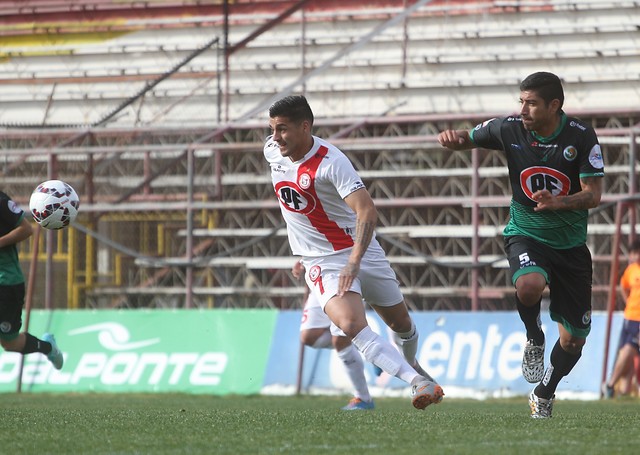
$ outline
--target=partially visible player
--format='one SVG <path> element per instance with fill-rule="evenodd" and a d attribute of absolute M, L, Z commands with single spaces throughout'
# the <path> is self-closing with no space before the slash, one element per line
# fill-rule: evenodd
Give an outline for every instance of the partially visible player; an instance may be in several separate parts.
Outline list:
<path fill-rule="evenodd" d="M 539 383 L 529 394 L 531 418 L 551 418 L 556 389 L 561 379 L 570 373 L 579 360 L 591 327 L 592 257 L 586 244 L 588 211 L 600 204 L 604 173 L 604 162 L 596 133 L 592 127 L 576 118 L 567 116 L 563 111 L 564 93 L 560 77 L 549 72 L 536 72 L 526 77 L 520 84 L 520 115 L 489 119 L 470 130 L 444 130 L 437 136 L 440 145 L 453 150 L 467 150 L 476 147 L 504 151 L 507 159 L 512 196 L 509 220 L 503 232 L 505 247 L 515 288 L 516 306 L 527 333 L 522 366 L 523 377 L 530 383 Z M 551 351 L 549 367 L 544 368 L 545 336 L 541 326 L 540 312 L 542 295 L 548 284 L 550 294 L 550 316 L 558 324 L 559 336 Z"/>
<path fill-rule="evenodd" d="M 313 112 L 304 96 L 288 96 L 274 103 L 269 109 L 269 124 L 273 134 L 267 138 L 264 148 L 264 155 L 270 167 L 273 185 L 287 228 L 289 242 L 293 255 L 300 256 L 305 269 L 305 279 L 331 321 L 345 333 L 366 359 L 391 375 L 412 385 L 412 405 L 419 410 L 441 401 L 444 395 L 442 388 L 416 362 L 418 334 L 415 324 L 409 314 L 395 274 L 375 236 L 374 230 L 377 220 L 377 211 L 370 195 L 350 161 L 337 147 L 312 134 Z M 363 297 L 402 341 L 402 354 L 390 343 L 375 333 L 368 325 L 363 304 Z"/>
<path fill-rule="evenodd" d="M 39 339 L 27 332 L 20 332 L 22 325 L 22 312 L 25 295 L 25 281 L 19 260 L 16 244 L 29 238 L 33 231 L 31 224 L 25 217 L 24 211 L 5 193 L 0 190 L 0 344 L 6 351 L 17 352 L 24 355 L 36 352 L 44 354 L 57 370 L 61 369 L 63 365 L 63 357 L 52 334 L 45 334 Z"/>
<path fill-rule="evenodd" d="M 348 338 L 334 325 L 323 311 L 317 298 L 309 292 L 306 299 L 300 327 L 300 339 L 303 344 L 317 349 L 329 349 L 334 348 L 344 366 L 354 390 L 354 396 L 342 410 L 372 410 L 375 406 L 369 390 L 364 370 L 364 364 L 361 355 Z"/>
<path fill-rule="evenodd" d="M 621 380 L 620 395 L 626 395 L 631 392 L 631 388 L 635 363 L 640 353 L 640 237 L 632 242 L 629 248 L 629 262 L 620 280 L 620 286 L 625 302 L 623 327 L 620 333 L 618 351 L 612 375 L 604 385 L 603 390 L 605 398 L 613 398 L 615 384 Z"/>
<path fill-rule="evenodd" d="M 311 292 L 307 292 L 300 328 L 300 338 L 302 343 L 307 346 L 318 349 L 329 349 L 334 348 L 345 368 L 354 389 L 354 396 L 347 405 L 341 409 L 345 410 L 369 410 L 374 409 L 375 405 L 370 393 L 364 371 L 364 363 L 359 352 L 341 330 L 334 325 L 323 311 L 319 301 Z M 292 271 L 297 279 L 303 272 L 303 268 L 299 263 L 295 263 L 299 265 L 298 272 Z"/>

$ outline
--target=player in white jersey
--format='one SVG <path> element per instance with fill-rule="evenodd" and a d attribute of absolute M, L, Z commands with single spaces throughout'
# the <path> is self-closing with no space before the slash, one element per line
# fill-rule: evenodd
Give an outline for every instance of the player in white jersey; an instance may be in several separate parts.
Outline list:
<path fill-rule="evenodd" d="M 300 327 L 300 339 L 303 344 L 318 349 L 335 349 L 337 355 L 343 364 L 354 389 L 354 396 L 346 406 L 342 407 L 343 410 L 373 410 L 375 406 L 370 394 L 364 370 L 364 363 L 360 353 L 353 345 L 350 340 L 328 317 L 324 312 L 317 297 L 311 292 L 307 292 Z M 304 268 L 300 262 L 296 262 L 292 269 L 292 273 L 295 278 L 300 278 L 304 273 Z"/>
<path fill-rule="evenodd" d="M 377 212 L 371 197 L 349 160 L 338 148 L 311 133 L 314 117 L 306 98 L 302 96 L 288 96 L 274 103 L 269 109 L 271 135 L 267 139 L 264 148 L 264 155 L 270 166 L 273 185 L 286 223 L 290 246 L 294 255 L 300 256 L 305 269 L 305 279 L 331 321 L 345 333 L 366 359 L 389 374 L 412 385 L 412 405 L 419 410 L 441 401 L 444 395 L 442 388 L 422 369 L 416 360 L 418 335 L 416 327 L 408 312 L 395 275 L 381 247 L 375 238 L 374 230 L 377 220 Z M 367 322 L 362 301 L 363 297 L 397 336 L 403 356 L 387 341 L 372 331 Z"/>

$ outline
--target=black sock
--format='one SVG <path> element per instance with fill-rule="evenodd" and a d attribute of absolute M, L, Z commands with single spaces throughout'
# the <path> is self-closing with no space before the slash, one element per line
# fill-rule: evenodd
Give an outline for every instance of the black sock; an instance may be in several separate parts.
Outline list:
<path fill-rule="evenodd" d="M 45 355 L 51 353 L 52 347 L 50 343 L 39 339 L 28 333 L 25 333 L 26 336 L 25 345 L 23 349 L 22 354 L 27 354 L 31 353 L 38 352 L 45 354 Z"/>
<path fill-rule="evenodd" d="M 545 372 L 542 382 L 536 387 L 535 392 L 536 396 L 547 399 L 551 398 L 554 394 L 557 387 L 561 379 L 569 373 L 577 363 L 582 354 L 574 355 L 567 352 L 561 347 L 559 339 L 554 346 L 550 356 L 550 364 Z"/>
<path fill-rule="evenodd" d="M 539 346 L 544 343 L 544 333 L 541 327 L 540 313 L 541 305 L 541 298 L 536 305 L 529 307 L 522 304 L 516 293 L 516 305 L 520 317 L 525 326 L 527 340 L 533 340 L 535 344 Z"/>

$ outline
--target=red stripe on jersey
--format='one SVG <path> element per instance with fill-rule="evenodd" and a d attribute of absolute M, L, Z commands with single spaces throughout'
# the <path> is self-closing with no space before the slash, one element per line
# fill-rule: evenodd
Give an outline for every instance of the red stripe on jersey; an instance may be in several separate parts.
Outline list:
<path fill-rule="evenodd" d="M 326 237 L 336 251 L 354 246 L 353 239 L 333 221 L 327 215 L 323 208 L 322 203 L 318 197 L 314 186 L 317 170 L 328 152 L 328 148 L 322 145 L 315 155 L 308 160 L 300 165 L 298 172 L 298 182 L 302 181 L 301 176 L 307 174 L 309 181 L 309 187 L 304 189 L 312 195 L 316 202 L 315 210 L 311 211 L 307 216 L 313 227 Z"/>

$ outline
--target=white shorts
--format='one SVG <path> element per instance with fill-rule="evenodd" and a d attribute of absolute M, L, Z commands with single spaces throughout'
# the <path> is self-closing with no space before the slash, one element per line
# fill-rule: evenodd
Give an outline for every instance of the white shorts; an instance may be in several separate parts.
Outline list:
<path fill-rule="evenodd" d="M 330 329 L 331 335 L 334 336 L 345 336 L 344 332 L 335 325 L 331 321 L 322 308 L 318 299 L 314 294 L 310 292 L 304 306 L 300 327 L 300 331 L 319 328 Z"/>
<path fill-rule="evenodd" d="M 358 276 L 354 281 L 350 290 L 361 295 L 370 306 L 393 306 L 400 303 L 404 300 L 396 275 L 391 266 L 377 240 L 373 239 L 361 262 Z M 301 260 L 305 268 L 305 279 L 311 291 L 318 299 L 323 310 L 327 302 L 337 294 L 340 273 L 346 264 L 351 251 L 350 249 L 329 256 L 317 257 L 305 257 Z"/>

